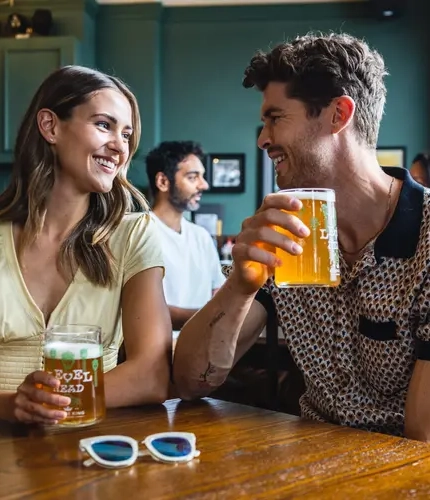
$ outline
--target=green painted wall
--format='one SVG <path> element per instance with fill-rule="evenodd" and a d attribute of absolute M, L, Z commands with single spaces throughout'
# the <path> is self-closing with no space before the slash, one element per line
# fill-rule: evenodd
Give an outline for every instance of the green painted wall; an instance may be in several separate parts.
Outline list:
<path fill-rule="evenodd" d="M 390 72 L 387 82 L 388 90 L 388 101 L 380 135 L 380 145 L 406 145 L 408 163 L 416 152 L 429 147 L 430 129 L 428 84 L 430 71 L 428 22 L 430 10 L 427 2 L 411 0 L 408 15 L 398 20 L 379 22 L 370 16 L 368 4 L 364 3 L 212 8 L 165 8 L 160 16 L 144 25 L 125 18 L 131 10 L 145 18 L 147 6 L 101 7 L 102 15 L 98 24 L 98 64 L 105 70 L 113 69 L 136 89 L 140 101 L 143 125 L 142 153 L 147 151 L 158 137 L 163 140 L 190 139 L 200 140 L 208 152 L 244 152 L 246 156 L 246 190 L 245 194 L 215 195 L 208 194 L 203 197 L 205 203 L 222 202 L 226 208 L 225 233 L 237 233 L 243 220 L 256 209 L 256 174 L 257 152 L 255 143 L 259 117 L 260 94 L 256 91 L 243 89 L 241 85 L 243 71 L 256 49 L 265 49 L 286 38 L 312 30 L 337 31 L 343 30 L 364 38 L 383 54 Z M 147 184 L 141 161 L 132 172 L 132 179 L 139 184 Z M 161 82 L 161 95 L 157 94 L 153 86 L 155 73 Z M 150 49 L 147 45 L 153 42 L 155 61 L 149 57 Z M 155 104 L 161 111 L 161 117 L 153 109 Z M 153 34 L 160 29 L 161 39 Z M 157 72 L 161 60 L 161 75 Z M 146 33 L 148 25 L 153 31 Z"/>
<path fill-rule="evenodd" d="M 130 178 L 138 186 L 147 185 L 144 169 L 143 154 L 161 140 L 161 76 L 160 72 L 161 64 L 161 26 L 162 8 L 159 4 L 142 5 L 106 6 L 100 9 L 97 27 L 97 60 L 99 69 L 120 77 L 131 87 L 139 102 L 142 119 L 142 136 L 139 151 L 130 171 Z"/>
<path fill-rule="evenodd" d="M 0 5 L 0 22 L 4 23 L 9 15 L 14 12 L 18 12 L 30 18 L 37 8 L 46 8 L 51 10 L 53 17 L 53 36 L 46 38 L 35 37 L 29 40 L 0 39 L 0 101 L 2 116 L 0 126 L 0 132 L 3 133 L 3 124 L 9 124 L 10 141 L 14 141 L 14 134 L 29 100 L 37 87 L 46 75 L 56 67 L 56 60 L 52 51 L 58 48 L 60 64 L 81 64 L 92 67 L 96 65 L 96 19 L 98 12 L 98 6 L 95 0 L 18 0 L 15 7 L 11 8 L 5 5 Z M 10 171 L 0 168 L 0 190 L 4 188 L 9 180 Z M 11 162 L 12 152 L 0 151 L 0 162 Z M 4 71 L 6 54 L 8 54 L 8 71 Z M 11 60 L 10 56 L 13 46 L 16 53 L 15 59 Z M 2 104 L 6 99 L 9 105 L 7 110 Z M 69 49 L 73 44 L 73 51 L 72 55 Z M 13 115 L 9 120 L 8 113 Z"/>
<path fill-rule="evenodd" d="M 305 33 L 309 30 L 344 31 L 365 38 L 383 54 L 391 75 L 387 80 L 388 90 L 388 102 L 380 136 L 380 145 L 407 145 L 409 160 L 416 151 L 429 146 L 430 134 L 428 76 L 430 65 L 428 55 L 429 39 L 427 22 L 417 8 L 404 19 L 383 23 L 369 19 L 366 4 L 346 4 L 342 5 L 314 5 L 218 9 L 173 9 L 168 12 L 164 28 L 163 90 L 162 139 L 185 139 L 190 137 L 201 141 L 209 152 L 245 152 L 247 157 L 246 172 L 246 193 L 234 195 L 208 195 L 203 198 L 207 202 L 222 202 L 226 208 L 225 233 L 234 233 L 239 230 L 242 220 L 256 209 L 256 172 L 257 154 L 255 141 L 259 118 L 260 94 L 253 90 L 244 90 L 241 85 L 243 72 L 255 49 L 265 49 L 286 38 Z"/>
<path fill-rule="evenodd" d="M 134 4 L 119 6 L 96 6 L 95 0 L 20 0 L 20 11 L 31 14 L 35 7 L 48 7 L 53 10 L 57 35 L 75 35 L 81 42 L 83 48 L 79 58 L 83 63 L 115 74 L 125 80 L 136 94 L 142 113 L 142 128 L 141 155 L 133 163 L 130 175 L 133 182 L 139 186 L 147 184 L 142 156 L 161 139 L 193 139 L 201 141 L 207 152 L 223 153 L 244 152 L 246 156 L 246 192 L 242 194 L 220 195 L 205 194 L 204 203 L 222 202 L 226 207 L 225 233 L 237 233 L 243 219 L 256 209 L 256 174 L 257 152 L 255 143 L 259 117 L 260 94 L 256 91 L 243 89 L 241 85 L 243 71 L 256 49 L 267 48 L 284 39 L 313 30 L 344 30 L 366 39 L 383 54 L 390 72 L 388 79 L 388 102 L 380 136 L 380 145 L 406 145 L 408 149 L 407 164 L 416 152 L 429 147 L 430 128 L 428 83 L 430 75 L 428 18 L 430 14 L 430 1 L 410 0 L 408 13 L 402 19 L 381 23 L 370 17 L 368 3 L 324 4 L 212 8 L 163 8 L 158 4 Z M 0 21 L 6 17 L 10 9 L 0 6 Z"/>

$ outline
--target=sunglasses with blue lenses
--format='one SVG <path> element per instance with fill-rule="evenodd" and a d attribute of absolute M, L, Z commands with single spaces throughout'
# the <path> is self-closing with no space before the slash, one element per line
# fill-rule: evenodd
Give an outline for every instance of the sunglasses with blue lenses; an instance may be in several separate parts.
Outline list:
<path fill-rule="evenodd" d="M 156 461 L 167 463 L 176 463 L 189 462 L 200 455 L 200 451 L 196 450 L 196 437 L 193 433 L 181 432 L 166 432 L 149 435 L 142 442 L 146 447 L 145 451 L 139 449 L 139 445 L 137 441 L 131 437 L 119 435 L 113 435 L 97 436 L 80 440 L 79 445 L 81 451 L 86 453 L 91 457 L 82 463 L 86 466 L 90 466 L 96 463 L 101 466 L 108 468 L 118 468 L 130 466 L 134 464 L 139 456 L 151 455 Z"/>

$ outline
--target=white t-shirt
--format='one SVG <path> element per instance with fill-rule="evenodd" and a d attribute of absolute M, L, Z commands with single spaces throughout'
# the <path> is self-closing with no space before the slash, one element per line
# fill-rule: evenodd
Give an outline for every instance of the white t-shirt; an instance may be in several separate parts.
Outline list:
<path fill-rule="evenodd" d="M 168 305 L 187 309 L 200 309 L 210 300 L 214 289 L 218 289 L 226 280 L 222 272 L 218 254 L 214 243 L 207 230 L 183 218 L 181 222 L 181 232 L 179 233 L 173 230 L 161 221 L 153 212 L 153 218 L 159 231 L 158 235 L 161 243 L 165 270 L 163 284 L 166 301 Z"/>

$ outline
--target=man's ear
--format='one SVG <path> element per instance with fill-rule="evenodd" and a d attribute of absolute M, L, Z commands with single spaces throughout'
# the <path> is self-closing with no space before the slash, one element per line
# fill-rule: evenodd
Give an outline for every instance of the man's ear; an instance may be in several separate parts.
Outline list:
<path fill-rule="evenodd" d="M 168 179 L 164 173 L 160 172 L 159 171 L 156 175 L 155 182 L 156 186 L 160 192 L 168 192 L 170 187 L 170 183 Z"/>
<path fill-rule="evenodd" d="M 49 144 L 55 144 L 57 140 L 59 133 L 59 121 L 57 116 L 54 112 L 46 108 L 42 108 L 37 114 L 37 122 L 40 133 Z"/>
<path fill-rule="evenodd" d="M 347 96 L 342 96 L 335 99 L 332 104 L 333 108 L 331 124 L 331 130 L 333 134 L 337 134 L 349 126 L 354 117 L 355 111 L 355 102 L 351 97 Z"/>

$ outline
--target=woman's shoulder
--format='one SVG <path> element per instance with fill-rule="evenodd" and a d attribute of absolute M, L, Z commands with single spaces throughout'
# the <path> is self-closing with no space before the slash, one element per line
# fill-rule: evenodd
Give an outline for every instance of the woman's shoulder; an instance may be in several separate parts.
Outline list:
<path fill-rule="evenodd" d="M 150 221 L 150 214 L 148 210 L 144 212 L 126 212 L 121 221 L 117 227 L 115 232 L 124 235 L 124 233 L 129 233 L 139 227 L 144 228 L 147 226 Z"/>
<path fill-rule="evenodd" d="M 0 242 L 4 240 L 5 238 L 9 238 L 10 237 L 12 233 L 11 229 L 12 223 L 8 221 L 0 221 Z"/>
<path fill-rule="evenodd" d="M 151 232 L 151 227 L 154 223 L 148 210 L 144 212 L 134 212 L 126 213 L 111 236 L 110 240 L 111 244 L 117 242 L 125 243 L 134 240 L 140 240 L 146 235 Z"/>
<path fill-rule="evenodd" d="M 158 232 L 149 211 L 145 212 L 133 213 L 126 214 L 110 239 L 110 246 L 111 250 L 118 262 L 123 262 L 127 269 L 139 270 L 162 265 L 162 255 L 160 243 L 158 237 Z"/>

